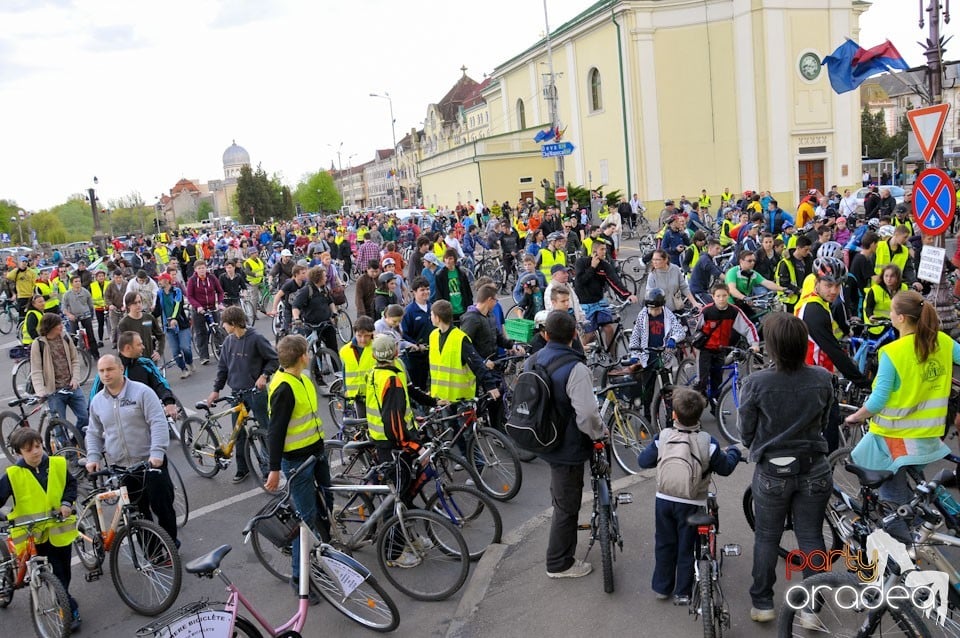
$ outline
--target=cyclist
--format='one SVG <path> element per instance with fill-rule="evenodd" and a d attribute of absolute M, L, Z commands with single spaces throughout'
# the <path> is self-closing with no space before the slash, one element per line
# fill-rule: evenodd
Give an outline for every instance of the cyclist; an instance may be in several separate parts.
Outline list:
<path fill-rule="evenodd" d="M 162 360 L 161 354 L 165 345 L 165 332 L 161 322 L 150 313 L 145 311 L 141 296 L 137 293 L 132 292 L 126 294 L 124 301 L 129 312 L 117 324 L 118 335 L 126 331 L 133 331 L 140 334 L 146 347 L 146 356 L 158 363 Z"/>
<path fill-rule="evenodd" d="M 62 295 L 67 291 L 62 282 L 58 279 L 51 280 L 49 276 L 51 271 L 43 270 L 38 273 L 35 285 L 35 293 L 45 296 L 45 311 L 50 312 L 60 312 L 60 300 Z"/>
<path fill-rule="evenodd" d="M 878 242 L 874 262 L 874 275 L 879 278 L 884 266 L 890 263 L 894 263 L 900 268 L 903 278 L 914 290 L 919 290 L 923 287 L 917 280 L 912 261 L 909 256 L 910 250 L 906 244 L 909 237 L 909 229 L 904 225 L 896 227 L 893 231 L 893 235 L 887 239 Z"/>
<path fill-rule="evenodd" d="M 374 303 L 374 319 L 379 320 L 382 316 L 387 306 L 394 304 L 399 304 L 400 300 L 398 289 L 398 278 L 393 272 L 382 272 L 377 279 L 377 288 L 375 292 Z"/>
<path fill-rule="evenodd" d="M 292 318 L 294 328 L 301 327 L 303 322 L 319 326 L 305 330 L 307 334 L 311 330 L 315 331 L 321 343 L 332 351 L 337 352 L 336 333 L 333 323 L 337 310 L 326 284 L 326 273 L 321 265 L 308 270 L 308 282 L 293 298 L 290 303 Z M 314 379 L 316 383 L 323 393 L 327 383 L 322 377 Z"/>
<path fill-rule="evenodd" d="M 810 257 L 811 241 L 805 237 L 797 237 L 795 247 L 786 249 L 784 255 L 776 267 L 776 280 L 783 290 L 779 297 L 787 312 L 792 312 L 800 298 L 800 289 L 807 273 L 812 269 L 812 261 Z"/>
<path fill-rule="evenodd" d="M 237 269 L 237 262 L 233 260 L 227 260 L 224 265 L 225 272 L 220 275 L 219 280 L 221 287 L 224 292 L 224 306 L 228 306 L 239 305 L 240 299 L 242 292 L 248 288 L 248 283 L 244 274 Z"/>
<path fill-rule="evenodd" d="M 25 255 L 21 255 L 18 260 L 17 268 L 11 270 L 5 275 L 8 281 L 12 282 L 16 291 L 17 305 L 19 313 L 22 316 L 26 310 L 33 296 L 40 293 L 35 292 L 35 285 L 37 277 L 37 273 L 36 269 L 31 267 L 29 258 Z"/>
<path fill-rule="evenodd" d="M 265 275 L 266 265 L 262 260 L 257 252 L 256 248 L 252 247 L 248 249 L 248 256 L 243 262 L 243 270 L 248 283 L 253 286 L 260 286 L 264 279 Z"/>
<path fill-rule="evenodd" d="M 879 237 L 875 232 L 870 231 L 864 234 L 861 240 L 861 248 L 852 258 L 848 274 L 845 283 L 846 288 L 844 298 L 848 313 L 852 316 L 857 316 L 861 314 L 866 291 L 873 283 L 875 253 Z"/>
<path fill-rule="evenodd" d="M 400 328 L 403 338 L 415 345 L 405 351 L 404 362 L 412 385 L 424 389 L 428 387 L 429 367 L 428 357 L 429 343 L 429 335 L 433 328 L 430 319 L 430 288 L 429 283 L 425 278 L 418 276 L 411 281 L 411 286 L 413 293 L 413 300 L 406 306 Z"/>
<path fill-rule="evenodd" d="M 293 269 L 296 265 L 293 259 L 293 253 L 288 249 L 283 249 L 280 254 L 280 259 L 271 267 L 270 276 L 274 278 L 277 283 L 278 288 L 283 286 L 293 275 Z"/>
<path fill-rule="evenodd" d="M 663 289 L 655 288 L 647 291 L 644 298 L 643 307 L 638 314 L 633 329 L 628 347 L 632 358 L 638 363 L 643 370 L 641 374 L 641 384 L 638 395 L 652 399 L 653 389 L 656 379 L 656 370 L 648 370 L 649 356 L 649 348 L 660 348 L 675 349 L 678 343 L 686 338 L 686 328 L 676 317 L 672 311 L 665 307 L 666 299 Z M 649 419 L 650 411 L 650 403 L 644 403 L 645 416 Z"/>
<path fill-rule="evenodd" d="M 692 295 L 703 305 L 711 302 L 710 288 L 712 283 L 723 276 L 723 270 L 717 265 L 716 260 L 722 249 L 719 241 L 715 239 L 708 239 L 703 254 L 704 258 L 699 259 L 689 274 L 689 288 Z"/>
<path fill-rule="evenodd" d="M 158 289 L 157 283 L 152 279 L 148 275 L 143 269 L 136 271 L 136 276 L 127 283 L 126 294 L 133 292 L 141 294 L 144 301 L 144 307 L 150 309 L 154 308 L 156 296 Z M 195 264 L 195 269 L 200 263 Z"/>
<path fill-rule="evenodd" d="M 866 291 L 863 306 L 863 318 L 869 333 L 875 336 L 882 334 L 886 328 L 881 325 L 873 325 L 877 319 L 889 319 L 892 300 L 893 296 L 902 290 L 908 290 L 906 284 L 902 281 L 902 277 L 899 267 L 891 263 L 883 267 L 880 278 L 880 282 L 872 284 Z"/>
<path fill-rule="evenodd" d="M 195 334 L 197 349 L 200 355 L 201 365 L 207 365 L 209 361 L 209 334 L 206 328 L 206 319 L 203 312 L 208 311 L 213 313 L 214 321 L 219 321 L 218 310 L 223 304 L 223 290 L 218 280 L 214 277 L 208 276 L 207 265 L 204 260 L 197 260 L 194 266 L 194 274 L 188 279 L 186 295 L 188 300 L 193 308 L 193 326 Z"/>
<path fill-rule="evenodd" d="M 245 313 L 239 307 L 233 306 L 224 310 L 222 324 L 228 335 L 223 344 L 213 389 L 207 400 L 208 405 L 213 405 L 219 397 L 219 393 L 227 384 L 236 393 L 255 388 L 260 391 L 252 394 L 248 399 L 248 406 L 259 425 L 269 423 L 267 395 L 264 391 L 271 376 L 278 368 L 277 353 L 273 345 L 253 328 L 247 328 Z M 238 454 L 236 473 L 232 483 L 242 482 L 250 474 L 245 462 L 245 454 Z M 245 428 L 240 430 L 236 442 L 239 449 L 244 449 L 247 437 Z M 258 458 L 250 461 L 258 463 Z"/>
<path fill-rule="evenodd" d="M 672 404 L 675 427 L 665 429 L 654 436 L 653 445 L 648 445 L 638 457 L 638 465 L 642 468 L 656 468 L 665 455 L 660 442 L 686 446 L 693 461 L 698 461 L 703 472 L 693 479 L 688 471 L 679 482 L 673 479 L 678 473 L 667 470 L 657 472 L 657 487 L 655 503 L 655 562 L 652 581 L 652 588 L 658 600 L 667 600 L 672 593 L 674 605 L 689 606 L 694 584 L 694 547 L 696 540 L 696 529 L 687 524 L 687 517 L 702 511 L 706 505 L 711 473 L 728 476 L 736 469 L 741 457 L 740 449 L 733 445 L 722 451 L 719 442 L 713 437 L 700 431 L 700 419 L 706 403 L 702 396 L 692 389 L 679 387 L 673 391 Z"/>
<path fill-rule="evenodd" d="M 168 417 L 177 418 L 178 410 L 175 397 L 156 365 L 151 359 L 142 356 L 144 351 L 144 343 L 139 333 L 130 331 L 122 332 L 118 340 L 119 357 L 123 365 L 124 375 L 128 378 L 148 386 L 154 391 L 164 407 L 164 412 Z M 94 380 L 89 397 L 91 401 L 103 386 L 98 375 Z"/>
<path fill-rule="evenodd" d="M 478 387 L 488 392 L 493 399 L 499 399 L 498 380 L 490 372 L 496 365 L 491 361 L 485 362 L 464 332 L 453 326 L 453 309 L 449 301 L 439 299 L 431 306 L 431 321 L 436 328 L 429 335 L 430 395 L 437 399 L 452 402 L 475 398 Z"/>
<path fill-rule="evenodd" d="M 602 327 L 607 339 L 608 344 L 612 342 L 615 326 L 604 295 L 604 289 L 608 286 L 619 298 L 628 300 L 633 304 L 637 297 L 625 290 L 614 267 L 606 260 L 607 244 L 596 240 L 591 246 L 592 252 L 590 256 L 578 258 L 575 267 L 574 288 L 588 322 L 587 332 L 594 333 Z"/>
<path fill-rule="evenodd" d="M 75 333 L 81 325 L 87 332 L 90 353 L 96 359 L 100 357 L 93 327 L 93 316 L 95 312 L 93 299 L 91 293 L 82 287 L 82 281 L 80 275 L 74 275 L 71 279 L 71 288 L 62 298 L 62 310 L 69 322 L 68 328 L 71 333 Z"/>
<path fill-rule="evenodd" d="M 358 418 L 366 418 L 364 380 L 366 375 L 373 367 L 375 363 L 370 345 L 373 339 L 375 328 L 374 323 L 368 316 L 360 316 L 354 323 L 354 336 L 352 340 L 340 348 L 339 355 L 343 364 L 344 382 L 344 395 L 347 400 L 354 401 Z"/>
<path fill-rule="evenodd" d="M 288 335 L 281 339 L 276 348 L 280 367 L 271 379 L 267 395 L 269 408 L 268 444 L 269 462 L 265 488 L 270 492 L 278 490 L 281 470 L 288 477 L 307 459 L 314 455 L 318 456 L 312 473 L 296 476 L 290 490 L 292 501 L 298 515 L 322 537 L 329 537 L 329 519 L 319 502 L 317 488 L 326 488 L 331 484 L 328 460 L 324 451 L 323 425 L 319 415 L 316 389 L 308 375 L 304 374 L 309 362 L 308 343 L 301 335 Z M 292 558 L 291 586 L 299 587 L 299 540 L 295 538 L 291 544 Z M 319 598 L 311 586 L 309 594 L 309 604 L 319 604 Z M 333 500 L 331 493 L 325 492 L 328 508 L 332 510 Z"/>
<path fill-rule="evenodd" d="M 285 299 L 283 311 L 283 315 L 281 318 L 282 330 L 289 330 L 292 320 L 290 300 L 301 290 L 306 283 L 308 270 L 305 266 L 298 265 L 293 268 L 293 276 L 277 291 L 272 302 L 271 309 L 268 315 L 272 317 L 276 317 L 278 304 Z"/>
<path fill-rule="evenodd" d="M 786 289 L 776 283 L 768 280 L 753 269 L 756 262 L 756 254 L 750 250 L 742 250 L 738 257 L 738 265 L 728 270 L 725 276 L 725 281 L 730 295 L 735 299 L 735 303 L 748 313 L 749 317 L 753 320 L 753 309 L 746 298 L 764 289 L 781 292 Z"/>
<path fill-rule="evenodd" d="M 39 337 L 39 327 L 43 314 L 45 301 L 42 295 L 35 295 L 31 301 L 29 308 L 24 319 L 22 332 L 20 336 L 21 343 L 25 346 L 28 346 Z"/>
<path fill-rule="evenodd" d="M 663 289 L 667 302 L 667 307 L 675 311 L 684 309 L 682 298 L 686 298 L 693 307 L 700 308 L 701 304 L 691 293 L 686 279 L 680 267 L 670 262 L 668 253 L 661 249 L 652 252 L 650 263 L 651 267 L 647 277 L 646 290 L 657 288 Z"/>
<path fill-rule="evenodd" d="M 723 349 L 734 345 L 741 336 L 746 340 L 753 351 L 759 351 L 759 338 L 756 328 L 740 307 L 729 303 L 730 295 L 727 285 L 719 281 L 711 289 L 713 302 L 703 307 L 696 332 L 706 335 L 706 340 L 700 350 L 697 390 L 714 404 L 719 396 L 711 397 L 708 393 L 708 386 L 716 394 L 721 386 L 725 356 Z"/>
<path fill-rule="evenodd" d="M 41 434 L 32 428 L 17 428 L 10 437 L 9 444 L 21 456 L 15 465 L 7 468 L 0 478 L 0 506 L 4 505 L 10 497 L 14 497 L 14 506 L 8 517 L 11 521 L 24 520 L 48 515 L 51 510 L 57 511 L 64 522 L 50 521 L 34 526 L 36 553 L 47 558 L 54 576 L 59 580 L 68 596 L 71 613 L 70 632 L 78 632 L 81 622 L 77 600 L 70 594 L 72 541 L 77 537 L 76 516 L 71 513 L 77 497 L 77 480 L 67 469 L 66 459 L 62 457 L 50 457 L 43 451 Z M 27 537 L 18 530 L 12 530 L 11 535 L 17 551 L 21 552 Z M 12 587 L 12 583 L 6 581 L 5 586 Z"/>
<path fill-rule="evenodd" d="M 536 254 L 536 266 L 545 278 L 550 278 L 553 265 L 558 265 L 566 266 L 567 260 L 566 254 L 560 245 L 564 242 L 564 232 L 556 231 L 549 234 L 546 239 L 546 246 L 540 249 Z"/>

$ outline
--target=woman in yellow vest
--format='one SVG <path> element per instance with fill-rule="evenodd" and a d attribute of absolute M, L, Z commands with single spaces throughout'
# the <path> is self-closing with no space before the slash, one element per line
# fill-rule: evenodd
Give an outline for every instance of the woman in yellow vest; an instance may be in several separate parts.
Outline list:
<path fill-rule="evenodd" d="M 881 335 L 884 331 L 886 326 L 870 325 L 876 323 L 876 319 L 889 319 L 893 295 L 903 290 L 907 290 L 907 286 L 902 281 L 902 274 L 898 265 L 890 263 L 883 267 L 881 274 L 881 282 L 872 284 L 866 291 L 863 308 L 863 318 L 869 333 L 873 335 Z"/>
<path fill-rule="evenodd" d="M 44 452 L 39 431 L 29 428 L 18 428 L 10 437 L 9 444 L 21 456 L 16 465 L 8 467 L 0 479 L 0 506 L 4 505 L 10 497 L 14 497 L 14 506 L 7 518 L 13 522 L 46 516 L 52 513 L 58 514 L 62 521 L 52 520 L 37 524 L 32 527 L 37 554 L 46 557 L 54 574 L 67 592 L 70 610 L 63 609 L 62 614 L 71 614 L 70 631 L 78 631 L 81 623 L 77 602 L 69 593 L 71 577 L 71 549 L 73 540 L 78 537 L 76 518 L 71 512 L 77 496 L 77 480 L 67 469 L 66 459 L 58 456 L 50 457 Z M 9 533 L 19 553 L 28 539 L 26 527 L 12 527 Z"/>
<path fill-rule="evenodd" d="M 339 349 L 339 353 L 344 369 L 344 399 L 354 404 L 358 418 L 365 418 L 366 414 L 365 405 L 366 396 L 365 377 L 374 367 L 375 363 L 370 345 L 373 339 L 374 331 L 374 321 L 368 316 L 359 316 L 354 323 L 354 338 Z"/>
<path fill-rule="evenodd" d="M 271 492 L 279 489 L 281 471 L 287 478 L 305 462 L 317 456 L 312 472 L 303 472 L 296 476 L 291 487 L 291 497 L 299 516 L 324 538 L 329 538 L 329 516 L 319 506 L 317 486 L 323 490 L 328 508 L 332 511 L 333 495 L 324 488 L 330 487 L 330 472 L 323 441 L 324 433 L 316 389 L 306 370 L 309 362 L 308 343 L 302 335 L 287 335 L 276 345 L 280 368 L 273 376 L 268 387 L 268 406 L 269 422 L 268 433 L 269 471 L 265 484 L 266 489 Z M 292 541 L 292 582 L 297 590 L 299 572 L 299 540 Z M 310 589 L 310 604 L 317 604 L 320 598 Z"/>
<path fill-rule="evenodd" d="M 851 457 L 855 463 L 869 469 L 894 471 L 896 476 L 880 486 L 880 498 L 895 504 L 906 504 L 914 494 L 909 485 L 906 468 L 910 466 L 922 466 L 942 458 L 951 451 L 940 439 L 945 433 L 953 365 L 960 365 L 960 345 L 940 330 L 940 322 L 934 307 L 915 291 L 902 291 L 893 296 L 889 318 L 901 337 L 880 349 L 878 373 L 873 382 L 872 393 L 864 405 L 847 419 L 847 423 L 858 423 L 869 418 L 869 431 L 853 450 Z M 900 521 L 901 528 L 887 529 L 894 535 L 906 533 L 906 525 Z"/>
<path fill-rule="evenodd" d="M 23 326 L 20 338 L 22 344 L 28 346 L 39 337 L 39 326 L 44 310 L 45 301 L 42 295 L 35 295 L 32 299 L 23 322 Z"/>
<path fill-rule="evenodd" d="M 104 330 L 107 322 L 106 315 L 106 305 L 104 297 L 104 292 L 107 284 L 105 271 L 98 270 L 95 275 L 94 279 L 90 284 L 90 290 L 93 301 L 95 313 L 97 319 L 98 347 L 102 347 Z"/>

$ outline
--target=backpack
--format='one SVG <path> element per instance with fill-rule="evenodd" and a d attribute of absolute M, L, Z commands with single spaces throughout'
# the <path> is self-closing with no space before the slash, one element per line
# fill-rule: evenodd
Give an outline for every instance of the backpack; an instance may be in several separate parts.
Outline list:
<path fill-rule="evenodd" d="M 710 434 L 702 431 L 696 432 L 674 428 L 664 428 L 658 437 L 657 490 L 664 495 L 684 499 L 693 500 L 703 493 L 708 482 L 710 458 Z"/>
<path fill-rule="evenodd" d="M 579 355 L 561 355 L 546 366 L 541 365 L 535 354 L 518 377 L 513 390 L 510 413 L 505 426 L 506 431 L 519 447 L 534 453 L 550 452 L 557 449 L 563 442 L 566 416 L 559 413 L 553 394 L 552 376 L 563 366 L 579 359 Z"/>

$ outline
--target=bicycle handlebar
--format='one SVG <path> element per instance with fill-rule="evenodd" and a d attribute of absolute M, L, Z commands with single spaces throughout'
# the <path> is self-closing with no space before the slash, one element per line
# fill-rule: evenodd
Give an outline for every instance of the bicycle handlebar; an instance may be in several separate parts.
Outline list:
<path fill-rule="evenodd" d="M 213 407 L 221 403 L 228 402 L 233 406 L 237 405 L 248 398 L 263 391 L 256 388 L 249 388 L 249 389 L 237 391 L 233 395 L 219 398 L 211 405 L 204 401 L 197 402 L 194 409 L 202 410 L 210 412 Z"/>

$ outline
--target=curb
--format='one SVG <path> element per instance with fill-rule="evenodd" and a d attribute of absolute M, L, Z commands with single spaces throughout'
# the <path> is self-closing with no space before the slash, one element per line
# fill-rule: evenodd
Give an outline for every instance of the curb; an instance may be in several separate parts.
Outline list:
<path fill-rule="evenodd" d="M 548 523 L 552 516 L 552 506 L 536 514 L 521 525 L 504 536 L 501 543 L 488 546 L 477 565 L 471 578 L 450 621 L 445 638 L 460 638 L 485 597 L 502 560 L 511 548 L 519 545 L 525 538 L 544 524 Z M 636 485 L 655 478 L 655 470 L 643 470 L 639 474 L 624 477 L 613 482 L 612 487 L 614 492 Z M 581 501 L 581 506 L 591 503 L 593 496 L 591 492 L 585 492 Z"/>

